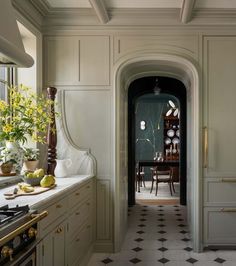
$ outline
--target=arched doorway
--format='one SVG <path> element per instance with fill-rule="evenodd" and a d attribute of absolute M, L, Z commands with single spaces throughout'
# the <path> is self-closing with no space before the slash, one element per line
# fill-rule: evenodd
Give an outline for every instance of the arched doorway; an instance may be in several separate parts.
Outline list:
<path fill-rule="evenodd" d="M 135 171 L 134 171 L 136 162 L 135 159 L 135 150 L 136 146 L 135 141 L 135 125 L 134 127 L 135 119 L 135 104 L 137 99 L 144 94 L 148 94 L 153 93 L 153 88 L 155 87 L 156 77 L 145 77 L 134 80 L 130 85 L 128 91 L 128 204 L 131 205 L 135 204 Z M 176 97 L 179 101 L 181 111 L 180 114 L 180 122 L 181 120 L 180 133 L 181 138 L 180 147 L 181 152 L 180 161 L 180 204 L 186 205 L 186 169 L 187 165 L 186 158 L 186 89 L 183 83 L 178 80 L 173 78 L 163 77 L 158 77 L 158 83 L 161 89 L 160 94 L 168 94 Z"/>
<path fill-rule="evenodd" d="M 200 122 L 201 112 L 199 98 L 200 93 L 199 76 L 198 70 L 191 61 L 179 56 L 166 54 L 141 54 L 137 53 L 123 58 L 119 61 L 114 69 L 115 76 L 114 81 L 115 92 L 114 99 L 114 111 L 115 127 L 114 136 L 115 140 L 114 153 L 114 168 L 115 172 L 114 189 L 115 196 L 114 201 L 114 235 L 115 251 L 119 250 L 121 244 L 126 231 L 127 223 L 128 188 L 127 183 L 128 170 L 127 163 L 128 159 L 127 152 L 127 146 L 128 139 L 127 135 L 128 107 L 128 88 L 132 81 L 139 78 L 147 76 L 159 76 L 175 78 L 183 82 L 187 90 L 187 108 L 188 112 L 187 120 L 188 128 L 187 141 L 190 145 L 187 146 L 187 175 L 188 179 L 187 186 L 187 199 L 189 211 L 188 212 L 188 218 L 194 250 L 201 251 L 202 235 L 202 220 L 201 201 L 202 197 L 201 184 L 201 171 L 202 167 L 200 159 L 200 153 L 201 149 L 200 140 Z"/>

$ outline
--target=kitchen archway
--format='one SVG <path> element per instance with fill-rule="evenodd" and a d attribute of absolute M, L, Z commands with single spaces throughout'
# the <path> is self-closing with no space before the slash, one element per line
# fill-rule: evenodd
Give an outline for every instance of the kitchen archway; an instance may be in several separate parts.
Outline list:
<path fill-rule="evenodd" d="M 180 176 L 180 205 L 186 205 L 186 138 L 186 89 L 183 83 L 175 78 L 163 77 L 144 77 L 135 80 L 131 83 L 128 89 L 128 201 L 129 205 L 135 204 L 135 190 L 136 192 L 135 183 L 136 176 L 135 170 L 137 162 L 135 156 L 137 146 L 135 134 L 137 129 L 135 125 L 136 101 L 142 96 L 146 95 L 150 95 L 150 97 L 155 98 L 154 91 L 156 85 L 156 81 L 158 78 L 158 85 L 160 89 L 159 95 L 167 94 L 167 95 L 174 96 L 179 101 L 179 105 L 181 110 L 180 115 L 180 134 L 181 138 L 180 145 L 180 156 L 179 160 Z"/>
<path fill-rule="evenodd" d="M 201 189 L 202 181 L 200 177 L 202 172 L 202 164 L 200 158 L 201 145 L 200 130 L 201 126 L 200 89 L 199 73 L 197 68 L 194 64 L 194 60 L 188 59 L 184 57 L 171 54 L 148 53 L 139 51 L 122 57 L 117 61 L 114 67 L 114 86 L 115 90 L 114 99 L 114 119 L 115 123 L 114 140 L 114 171 L 115 177 L 113 185 L 114 193 L 114 235 L 115 251 L 119 251 L 122 242 L 124 238 L 127 226 L 128 187 L 127 184 L 128 176 L 127 171 L 128 165 L 127 146 L 128 138 L 127 134 L 128 106 L 128 88 L 132 81 L 139 78 L 149 76 L 163 76 L 175 78 L 183 82 L 187 90 L 187 122 L 189 126 L 187 137 L 187 143 L 192 144 L 187 146 L 187 172 L 188 180 L 187 185 L 188 189 L 187 202 L 191 209 L 188 217 L 194 251 L 201 252 L 202 234 L 202 193 Z"/>

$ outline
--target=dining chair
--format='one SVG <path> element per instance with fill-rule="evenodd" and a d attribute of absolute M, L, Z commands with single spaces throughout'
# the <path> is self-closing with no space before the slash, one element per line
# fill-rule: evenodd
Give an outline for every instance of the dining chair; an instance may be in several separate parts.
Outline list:
<path fill-rule="evenodd" d="M 175 193 L 174 181 L 176 183 L 180 182 L 179 181 L 179 168 L 178 166 L 176 167 L 170 167 L 172 179 L 172 182 L 171 182 L 174 193 Z"/>
<path fill-rule="evenodd" d="M 143 186 L 146 187 L 145 184 L 145 179 L 144 181 L 145 174 L 144 167 L 141 167 L 140 172 L 139 174 L 139 170 L 137 166 L 136 168 L 136 191 L 140 192 L 140 187 L 142 187 L 142 184 L 143 182 Z"/>
<path fill-rule="evenodd" d="M 158 184 L 164 182 L 164 183 L 168 183 L 170 189 L 170 193 L 172 197 L 172 190 L 173 186 L 172 177 L 172 172 L 170 168 L 169 168 L 162 170 L 161 168 L 157 167 L 151 169 L 152 171 L 152 181 L 150 193 L 152 193 L 153 187 L 155 182 L 156 184 L 156 191 L 155 195 L 157 196 L 158 188 Z"/>

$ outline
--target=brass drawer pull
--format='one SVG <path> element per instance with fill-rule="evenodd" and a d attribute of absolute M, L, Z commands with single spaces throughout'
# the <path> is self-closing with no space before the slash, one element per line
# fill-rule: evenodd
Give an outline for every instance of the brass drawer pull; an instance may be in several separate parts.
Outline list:
<path fill-rule="evenodd" d="M 81 194 L 78 192 L 74 195 L 79 196 Z"/>
<path fill-rule="evenodd" d="M 91 187 L 88 185 L 87 188 L 88 189 Z"/>
<path fill-rule="evenodd" d="M 87 202 L 87 206 L 90 206 L 90 202 Z"/>
<path fill-rule="evenodd" d="M 87 229 L 91 228 L 91 225 L 87 225 Z"/>
<path fill-rule="evenodd" d="M 222 177 L 221 182 L 225 182 L 236 183 L 236 178 L 223 178 Z"/>
<path fill-rule="evenodd" d="M 60 204 L 59 204 L 55 206 L 57 207 L 55 208 L 59 208 L 57 209 L 64 207 Z"/>
<path fill-rule="evenodd" d="M 63 231 L 62 227 L 59 227 L 56 231 L 56 233 L 61 233 Z"/>
<path fill-rule="evenodd" d="M 80 240 L 80 238 L 76 239 L 76 242 L 79 242 Z"/>
<path fill-rule="evenodd" d="M 80 216 L 80 212 L 76 212 L 77 217 L 79 214 Z"/>
<path fill-rule="evenodd" d="M 221 210 L 219 211 L 224 212 L 236 212 L 236 208 L 221 208 Z"/>
<path fill-rule="evenodd" d="M 205 127 L 203 128 L 204 132 L 204 148 L 203 146 L 204 152 L 204 159 L 203 166 L 204 168 L 208 168 L 208 131 L 207 127 Z"/>

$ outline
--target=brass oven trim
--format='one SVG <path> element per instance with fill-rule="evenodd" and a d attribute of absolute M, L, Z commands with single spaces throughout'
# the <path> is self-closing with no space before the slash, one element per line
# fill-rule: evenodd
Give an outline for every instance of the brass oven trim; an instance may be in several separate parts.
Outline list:
<path fill-rule="evenodd" d="M 44 218 L 48 215 L 48 211 L 43 211 L 43 212 L 39 214 L 35 214 L 31 215 L 32 219 L 19 227 L 5 236 L 0 239 L 0 246 L 2 246 L 9 241 L 14 238 L 18 235 L 22 233 L 26 230 L 30 228 L 30 227 L 38 222 Z"/>

